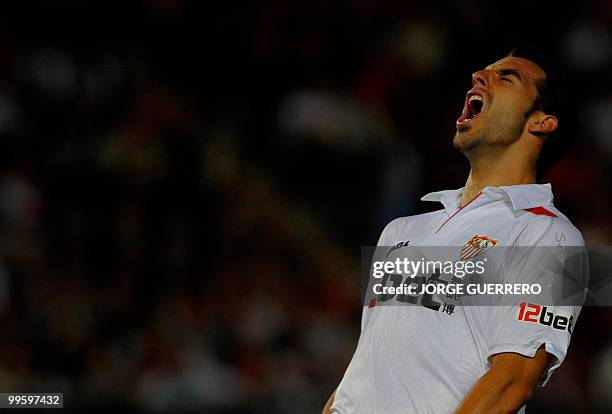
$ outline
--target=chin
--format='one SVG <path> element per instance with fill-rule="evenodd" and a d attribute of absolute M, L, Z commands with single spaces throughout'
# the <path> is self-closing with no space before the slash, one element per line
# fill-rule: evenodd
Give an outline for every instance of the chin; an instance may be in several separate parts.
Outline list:
<path fill-rule="evenodd" d="M 462 152 L 468 150 L 473 147 L 476 141 L 474 134 L 470 134 L 470 126 L 463 126 L 458 128 L 456 133 L 453 139 L 453 143 L 454 147 Z"/>

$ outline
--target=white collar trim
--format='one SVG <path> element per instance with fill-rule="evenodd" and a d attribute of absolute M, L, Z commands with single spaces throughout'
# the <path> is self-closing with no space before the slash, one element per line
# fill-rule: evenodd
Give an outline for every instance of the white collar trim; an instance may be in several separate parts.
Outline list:
<path fill-rule="evenodd" d="M 544 206 L 552 204 L 554 198 L 550 182 L 545 184 L 529 184 L 493 187 L 486 187 L 481 191 L 491 199 L 496 199 L 505 198 L 509 199 L 514 209 L 518 210 Z M 464 187 L 452 190 L 446 190 L 429 193 L 421 198 L 422 201 L 427 201 L 440 202 L 448 209 L 453 206 L 458 208 L 460 198 L 463 193 Z"/>

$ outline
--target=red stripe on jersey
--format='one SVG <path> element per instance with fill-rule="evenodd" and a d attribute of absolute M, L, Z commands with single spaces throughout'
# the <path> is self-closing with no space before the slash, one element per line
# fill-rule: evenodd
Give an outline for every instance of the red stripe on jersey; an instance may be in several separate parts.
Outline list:
<path fill-rule="evenodd" d="M 529 211 L 534 214 L 539 215 L 544 215 L 552 217 L 558 217 L 557 215 L 550 211 L 542 207 L 537 207 L 533 208 L 530 208 L 525 210 Z"/>

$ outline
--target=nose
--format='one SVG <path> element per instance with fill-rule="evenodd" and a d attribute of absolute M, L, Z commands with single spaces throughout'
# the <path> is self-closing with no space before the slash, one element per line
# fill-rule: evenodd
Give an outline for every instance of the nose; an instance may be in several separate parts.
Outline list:
<path fill-rule="evenodd" d="M 473 72 L 472 78 L 472 82 L 473 86 L 482 86 L 486 87 L 488 83 L 487 76 L 487 74 L 485 70 L 481 70 L 474 73 Z"/>

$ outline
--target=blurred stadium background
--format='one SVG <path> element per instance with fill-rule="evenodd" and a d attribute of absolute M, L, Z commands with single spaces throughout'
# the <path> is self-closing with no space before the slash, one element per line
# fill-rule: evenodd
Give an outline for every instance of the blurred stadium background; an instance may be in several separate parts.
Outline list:
<path fill-rule="evenodd" d="M 576 90 L 575 118 L 581 122 L 571 152 L 549 175 L 560 208 L 577 224 L 590 244 L 612 244 L 610 161 L 612 157 L 612 3 L 604 0 L 576 2 L 566 9 L 558 2 L 507 1 L 495 7 L 481 0 L 427 1 L 221 1 L 153 0 L 126 2 L 58 0 L 2 4 L 0 42 L 0 391 L 62 391 L 72 411 L 251 413 L 317 413 L 338 383 L 356 346 L 359 326 L 359 246 L 374 244 L 389 219 L 435 208 L 417 200 L 431 190 L 462 187 L 468 165 L 450 143 L 472 72 L 500 57 L 516 44 L 535 41 L 559 60 Z M 608 309 L 584 309 L 565 363 L 528 409 L 532 413 L 612 413 L 612 312 Z"/>

